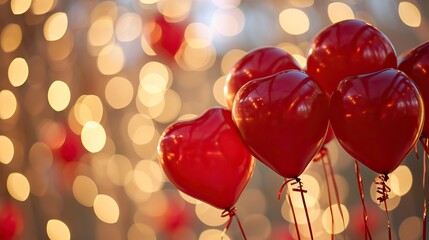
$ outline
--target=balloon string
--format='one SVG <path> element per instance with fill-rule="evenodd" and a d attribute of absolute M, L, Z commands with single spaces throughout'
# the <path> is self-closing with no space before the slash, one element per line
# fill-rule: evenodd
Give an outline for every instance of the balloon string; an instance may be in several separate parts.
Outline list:
<path fill-rule="evenodd" d="M 223 239 L 232 222 L 232 220 L 234 217 L 235 216 L 239 225 L 240 230 L 244 239 L 245 240 L 247 240 L 247 238 L 244 232 L 244 230 L 240 221 L 236 213 L 235 213 L 237 209 L 235 208 L 237 207 L 232 207 L 234 208 L 226 209 L 222 212 L 221 217 L 229 217 L 228 221 L 223 231 L 221 236 L 221 240 Z"/>
<path fill-rule="evenodd" d="M 385 211 L 386 213 L 388 230 L 389 240 L 391 240 L 392 239 L 391 234 L 391 229 L 390 222 L 387 205 L 387 201 L 389 198 L 388 194 L 391 190 L 390 187 L 387 186 L 386 182 L 389 178 L 387 174 L 382 174 L 375 179 L 374 182 L 377 186 L 377 193 L 381 194 L 382 195 L 376 199 L 381 203 L 379 204 L 384 203 Z"/>
<path fill-rule="evenodd" d="M 292 213 L 294 221 L 294 223 L 298 239 L 299 240 L 301 239 L 300 236 L 298 224 L 296 218 L 296 216 L 294 208 L 290 194 L 290 192 L 287 186 L 287 184 L 286 187 L 286 193 L 289 204 L 291 208 Z M 288 182 L 292 180 L 289 180 L 287 181 L 285 178 L 285 182 L 282 186 L 282 187 Z"/>
<path fill-rule="evenodd" d="M 360 173 L 358 161 L 355 161 L 355 170 L 357 178 L 360 194 L 363 210 L 363 216 L 365 228 L 365 239 L 368 239 L 372 240 L 372 239 L 368 226 L 368 216 L 365 204 L 364 197 L 363 185 L 362 181 L 362 177 Z"/>
<path fill-rule="evenodd" d="M 427 207 L 426 188 L 426 178 L 427 172 L 426 174 L 427 168 L 426 161 L 429 154 L 429 152 L 428 139 L 426 138 L 427 139 L 420 138 L 420 141 L 423 147 L 426 154 L 423 155 L 423 175 L 422 179 L 423 191 L 423 239 L 426 239 L 427 219 Z"/>
<path fill-rule="evenodd" d="M 331 240 L 335 239 L 334 238 L 334 218 L 332 208 L 331 193 L 328 175 L 326 165 L 324 158 L 322 158 L 322 163 L 325 177 L 326 181 L 328 196 L 329 208 L 331 216 Z M 323 148 L 321 151 L 321 154 L 322 156 L 326 154 Z M 332 175 L 330 176 L 334 177 Z M 330 173 L 332 174 L 332 172 Z"/>
<path fill-rule="evenodd" d="M 306 192 L 308 191 L 303 189 L 303 184 L 300 178 L 295 178 L 296 181 L 291 183 L 291 185 L 295 185 L 298 184 L 298 186 L 299 187 L 291 189 L 294 191 L 302 193 L 301 194 L 303 204 L 306 216 L 308 226 L 311 239 L 313 240 L 314 239 L 313 236 L 311 224 L 309 216 L 308 211 L 306 204 L 304 193 L 308 193 Z"/>

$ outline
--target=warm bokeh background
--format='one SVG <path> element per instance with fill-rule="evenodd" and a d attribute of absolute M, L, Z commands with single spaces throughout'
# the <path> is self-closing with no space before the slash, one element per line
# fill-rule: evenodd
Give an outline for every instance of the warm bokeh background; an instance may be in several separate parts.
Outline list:
<path fill-rule="evenodd" d="M 354 18 L 367 21 L 383 31 L 391 40 L 399 54 L 429 40 L 429 1 L 353 0 L 336 1 L 292 0 L 129 0 L 107 1 L 81 0 L 0 0 L 0 219 L 2 226 L 18 239 L 158 239 L 203 240 L 218 239 L 228 218 L 220 218 L 221 211 L 179 193 L 164 177 L 156 156 L 156 147 L 160 135 L 167 125 L 178 120 L 192 118 L 215 106 L 225 106 L 223 87 L 226 75 L 233 64 L 249 50 L 264 46 L 278 46 L 293 55 L 303 68 L 311 40 L 323 28 L 340 20 Z M 257 240 L 266 239 L 281 240 L 296 237 L 288 202 L 275 198 L 283 179 L 258 162 L 253 178 L 237 204 L 238 214 L 249 239 Z M 422 161 L 411 155 L 391 176 L 389 206 L 394 239 L 421 239 L 423 203 L 422 176 Z M 332 158 L 346 224 L 345 232 L 338 211 L 334 206 L 337 239 L 363 239 L 363 229 L 360 199 L 352 159 L 342 151 L 335 141 L 328 145 Z M 315 239 L 329 239 L 331 229 L 326 182 L 321 162 L 312 162 L 303 177 Z M 377 202 L 373 180 L 376 174 L 361 166 L 373 239 L 387 239 L 387 230 L 384 212 Z M 299 195 L 292 195 L 298 213 L 301 235 L 309 237 Z M 241 239 L 238 226 L 234 220 L 226 238 Z"/>

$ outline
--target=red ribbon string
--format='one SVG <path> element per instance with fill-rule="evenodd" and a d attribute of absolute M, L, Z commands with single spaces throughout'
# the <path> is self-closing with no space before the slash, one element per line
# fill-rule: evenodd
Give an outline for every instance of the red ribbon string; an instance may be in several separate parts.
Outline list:
<path fill-rule="evenodd" d="M 427 167 L 426 163 L 427 157 L 429 154 L 429 152 L 428 139 L 426 139 L 420 138 L 421 145 L 422 145 L 426 154 L 423 155 L 423 175 L 422 179 L 423 191 L 423 233 L 423 239 L 426 239 L 427 219 L 427 207 L 426 188 L 426 175 Z M 418 152 L 417 155 L 418 157 Z"/>
<path fill-rule="evenodd" d="M 376 199 L 379 201 L 379 204 L 384 203 L 385 211 L 386 213 L 388 230 L 389 240 L 391 240 L 392 239 L 391 234 L 391 227 L 390 222 L 387 205 L 387 201 L 389 198 L 388 193 L 392 190 L 387 186 L 386 182 L 389 178 L 387 174 L 382 174 L 375 179 L 374 182 L 377 186 L 377 193 L 381 194 L 382 195 Z"/>
<path fill-rule="evenodd" d="M 291 183 L 291 185 L 295 185 L 298 184 L 298 186 L 299 187 L 291 189 L 294 191 L 302 193 L 301 194 L 303 204 L 306 216 L 307 222 L 309 229 L 310 236 L 312 240 L 314 239 L 313 236 L 311 224 L 305 199 L 304 194 L 304 193 L 308 193 L 306 192 L 308 191 L 303 189 L 303 184 L 300 178 L 295 178 L 296 181 Z"/>
<path fill-rule="evenodd" d="M 298 224 L 296 218 L 296 216 L 294 208 L 290 194 L 289 190 L 287 186 L 286 184 L 286 192 L 286 193 L 288 201 L 290 205 L 294 221 L 294 223 L 298 239 L 299 240 L 301 239 L 300 236 Z M 287 182 L 285 178 L 285 183 L 282 186 L 283 189 L 283 186 L 288 182 L 292 180 L 289 180 Z"/>
<path fill-rule="evenodd" d="M 329 207 L 330 212 L 331 216 L 331 240 L 335 239 L 334 238 L 334 219 L 332 207 L 331 194 L 329 180 L 326 165 L 324 158 L 322 158 L 322 163 L 325 177 L 326 181 L 328 195 Z M 326 154 L 326 153 L 323 148 L 321 151 L 321 154 L 322 156 Z M 333 177 L 332 175 L 330 176 Z M 332 172 L 330 173 L 332 174 Z"/>
<path fill-rule="evenodd" d="M 335 195 L 337 203 L 338 208 L 339 210 L 343 225 L 344 231 L 346 227 L 345 224 L 344 215 L 341 207 L 341 203 L 340 201 L 338 188 L 334 175 L 333 167 L 332 166 L 332 162 L 329 153 L 326 148 L 326 154 L 328 162 L 329 170 L 330 168 L 331 178 L 333 183 Z"/>
<path fill-rule="evenodd" d="M 229 209 L 226 209 L 222 212 L 221 217 L 229 217 L 228 221 L 223 231 L 221 236 L 221 240 L 223 239 L 225 235 L 231 224 L 234 217 L 236 218 L 244 240 L 247 240 L 247 238 L 244 232 L 244 230 L 240 221 L 236 213 L 235 213 L 237 209 L 235 208 L 237 207 L 233 207 Z"/>
<path fill-rule="evenodd" d="M 360 194 L 363 210 L 363 216 L 365 228 L 365 239 L 369 239 L 372 240 L 372 239 L 368 226 L 368 216 L 365 204 L 364 197 L 363 185 L 362 181 L 362 177 L 360 173 L 358 161 L 355 161 L 355 170 L 357 178 Z"/>

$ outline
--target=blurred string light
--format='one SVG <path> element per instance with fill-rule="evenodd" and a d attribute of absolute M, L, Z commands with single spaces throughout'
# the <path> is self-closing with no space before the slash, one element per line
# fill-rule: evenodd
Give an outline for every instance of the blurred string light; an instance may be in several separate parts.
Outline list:
<path fill-rule="evenodd" d="M 74 198 L 77 206 L 92 208 L 94 219 L 85 220 L 96 225 L 94 232 L 122 232 L 130 239 L 169 239 L 160 223 L 167 218 L 172 201 L 180 201 L 180 212 L 191 206 L 190 214 L 195 217 L 177 230 L 186 239 L 219 239 L 221 226 L 228 220 L 220 217 L 220 211 L 170 187 L 156 159 L 156 148 L 162 129 L 172 122 L 193 119 L 210 106 L 226 106 L 223 91 L 225 78 L 233 65 L 251 49 L 257 47 L 248 34 L 256 29 L 267 41 L 264 45 L 274 45 L 290 53 L 304 70 L 311 33 L 329 22 L 333 23 L 346 19 L 375 19 L 376 15 L 355 1 L 316 2 L 312 0 L 295 0 L 252 3 L 251 9 L 257 9 L 260 17 L 273 20 L 272 26 L 266 27 L 264 21 L 253 21 L 254 14 L 243 0 L 214 0 L 204 3 L 188 0 L 92 1 L 76 1 L 67 5 L 55 0 L 0 0 L 0 9 L 5 16 L 0 32 L 0 56 L 5 79 L 0 86 L 0 161 L 5 178 L 5 187 L 11 198 L 19 202 L 34 201 L 32 205 L 40 204 L 40 214 L 47 215 L 46 232 L 48 239 L 68 239 L 90 229 L 77 229 L 68 216 L 61 220 L 50 218 L 59 216 L 64 209 L 70 207 L 69 196 Z M 275 175 L 262 169 L 263 181 L 256 175 L 238 203 L 239 212 L 247 234 L 254 239 L 270 239 L 279 224 L 296 238 L 291 210 L 287 201 L 280 202 L 281 207 L 275 211 L 270 208 L 276 199 L 268 195 L 271 190 L 260 186 L 278 181 Z M 331 219 L 329 205 L 325 194 L 326 184 L 320 173 L 320 167 L 316 163 L 311 165 L 302 178 L 308 193 L 306 197 L 315 236 L 321 239 L 328 238 L 331 231 Z M 350 162 L 335 144 L 329 145 L 335 170 L 342 210 L 345 215 L 345 229 L 340 220 L 337 204 L 332 205 L 335 219 L 334 234 L 350 231 L 354 187 L 346 175 Z M 167 59 L 153 46 L 153 39 L 163 35 L 153 18 L 159 13 L 169 22 L 185 22 L 184 40 L 174 58 Z M 407 198 L 413 190 L 413 173 L 410 167 L 403 165 L 391 174 L 389 185 L 392 189 L 388 204 L 389 210 L 401 209 L 400 200 Z M 418 31 L 424 22 L 422 11 L 415 1 L 402 1 L 389 5 L 398 11 L 388 17 L 404 24 L 404 29 Z M 60 162 L 58 153 L 66 143 L 68 127 L 74 133 L 87 152 L 71 163 Z M 422 231 L 421 219 L 411 213 L 396 223 L 399 238 L 419 239 Z M 296 207 L 297 218 L 303 237 L 309 237 L 301 197 L 298 193 L 292 191 L 292 199 Z M 371 199 L 377 204 L 374 184 L 370 190 Z M 81 14 L 75 14 L 73 9 L 81 9 Z"/>

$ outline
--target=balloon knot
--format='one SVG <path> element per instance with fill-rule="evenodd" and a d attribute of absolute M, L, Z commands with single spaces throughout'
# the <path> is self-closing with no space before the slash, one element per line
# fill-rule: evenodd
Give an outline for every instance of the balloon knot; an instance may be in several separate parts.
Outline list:
<path fill-rule="evenodd" d="M 381 196 L 377 198 L 380 204 L 386 201 L 389 199 L 388 193 L 391 192 L 391 188 L 387 186 L 386 182 L 389 178 L 387 174 L 380 174 L 374 181 L 374 183 L 379 186 L 377 186 L 377 193 L 381 194 Z"/>
<path fill-rule="evenodd" d="M 231 218 L 236 215 L 235 213 L 237 209 L 236 207 L 231 207 L 233 208 L 226 209 L 222 212 L 221 217 L 229 217 Z"/>
<path fill-rule="evenodd" d="M 294 185 L 298 185 L 298 187 L 292 189 L 292 190 L 297 192 L 308 193 L 306 192 L 308 191 L 303 189 L 303 184 L 300 178 L 296 177 L 294 180 L 296 181 L 291 183 L 292 187 Z"/>

